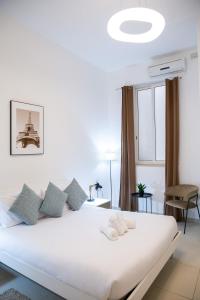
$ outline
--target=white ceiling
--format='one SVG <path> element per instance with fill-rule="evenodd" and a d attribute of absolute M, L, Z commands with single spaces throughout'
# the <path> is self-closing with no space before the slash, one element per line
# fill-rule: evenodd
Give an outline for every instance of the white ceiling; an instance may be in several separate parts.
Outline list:
<path fill-rule="evenodd" d="M 200 11 L 200 0 L 99 0 L 0 0 L 0 9 L 15 17 L 21 22 L 35 31 L 48 38 L 54 42 L 69 50 L 83 59 L 107 71 L 111 71 L 125 66 L 139 63 L 154 57 L 188 48 L 192 48 L 196 46 L 197 17 Z M 134 44 L 122 43 L 112 40 L 108 35 L 106 29 L 106 25 L 109 18 L 116 12 L 123 8 L 142 6 L 155 9 L 164 15 L 166 22 L 166 28 L 160 37 L 154 41 L 146 44 Z M 133 23 L 126 26 L 127 31 L 140 32 L 147 26 L 141 24 L 141 28 L 137 23 L 134 29 Z"/>

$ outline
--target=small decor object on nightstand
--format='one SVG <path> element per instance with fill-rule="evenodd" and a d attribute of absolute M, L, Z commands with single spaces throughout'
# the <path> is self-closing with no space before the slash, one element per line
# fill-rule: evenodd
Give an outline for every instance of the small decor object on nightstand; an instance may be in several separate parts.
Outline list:
<path fill-rule="evenodd" d="M 145 193 L 146 185 L 141 183 L 140 183 L 138 184 L 137 185 L 138 191 L 140 196 L 143 197 L 144 193 Z"/>
<path fill-rule="evenodd" d="M 97 195 L 97 199 L 99 196 L 99 190 L 101 193 L 101 197 L 103 197 L 103 190 L 102 192 L 103 187 L 98 181 L 95 186 L 96 193 Z"/>
<path fill-rule="evenodd" d="M 94 201 L 95 200 L 92 196 L 92 188 L 94 187 L 97 193 L 97 198 L 98 196 L 99 190 L 102 190 L 103 186 L 99 184 L 101 183 L 97 182 L 96 183 L 89 186 L 89 197 L 88 201 Z"/>

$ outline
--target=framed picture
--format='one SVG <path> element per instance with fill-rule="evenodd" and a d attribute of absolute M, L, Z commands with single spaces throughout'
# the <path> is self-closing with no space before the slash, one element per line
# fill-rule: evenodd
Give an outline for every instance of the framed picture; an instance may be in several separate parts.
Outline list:
<path fill-rule="evenodd" d="M 31 104 L 15 101 L 10 101 L 10 155 L 35 155 L 44 154 L 44 107 L 42 106 Z"/>

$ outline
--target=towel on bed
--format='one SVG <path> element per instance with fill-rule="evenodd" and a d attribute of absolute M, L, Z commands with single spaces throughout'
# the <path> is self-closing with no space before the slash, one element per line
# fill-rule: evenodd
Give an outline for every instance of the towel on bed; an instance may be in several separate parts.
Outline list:
<path fill-rule="evenodd" d="M 118 233 L 119 235 L 123 235 L 127 230 L 126 224 L 121 220 L 120 219 L 117 215 L 116 213 L 115 215 L 113 215 L 109 218 L 109 222 L 110 226 L 114 228 Z"/>
<path fill-rule="evenodd" d="M 109 240 L 113 241 L 118 239 L 118 235 L 117 231 L 113 228 L 109 226 L 104 226 L 103 228 L 103 225 L 100 229 L 100 230 Z"/>
<path fill-rule="evenodd" d="M 136 229 L 136 221 L 134 219 L 125 217 L 124 216 L 122 213 L 118 213 L 117 215 L 119 220 L 120 219 L 124 224 L 125 222 L 125 225 L 127 229 L 128 232 L 128 229 Z"/>

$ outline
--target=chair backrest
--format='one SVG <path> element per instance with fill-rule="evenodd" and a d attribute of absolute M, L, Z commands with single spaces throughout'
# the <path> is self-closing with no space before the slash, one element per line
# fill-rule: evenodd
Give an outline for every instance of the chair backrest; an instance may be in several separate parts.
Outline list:
<path fill-rule="evenodd" d="M 185 201 L 188 201 L 188 199 L 198 194 L 199 190 L 198 186 L 186 184 L 179 184 L 181 185 L 177 185 L 166 188 L 165 195 L 168 196 L 174 197 L 181 198 Z"/>

